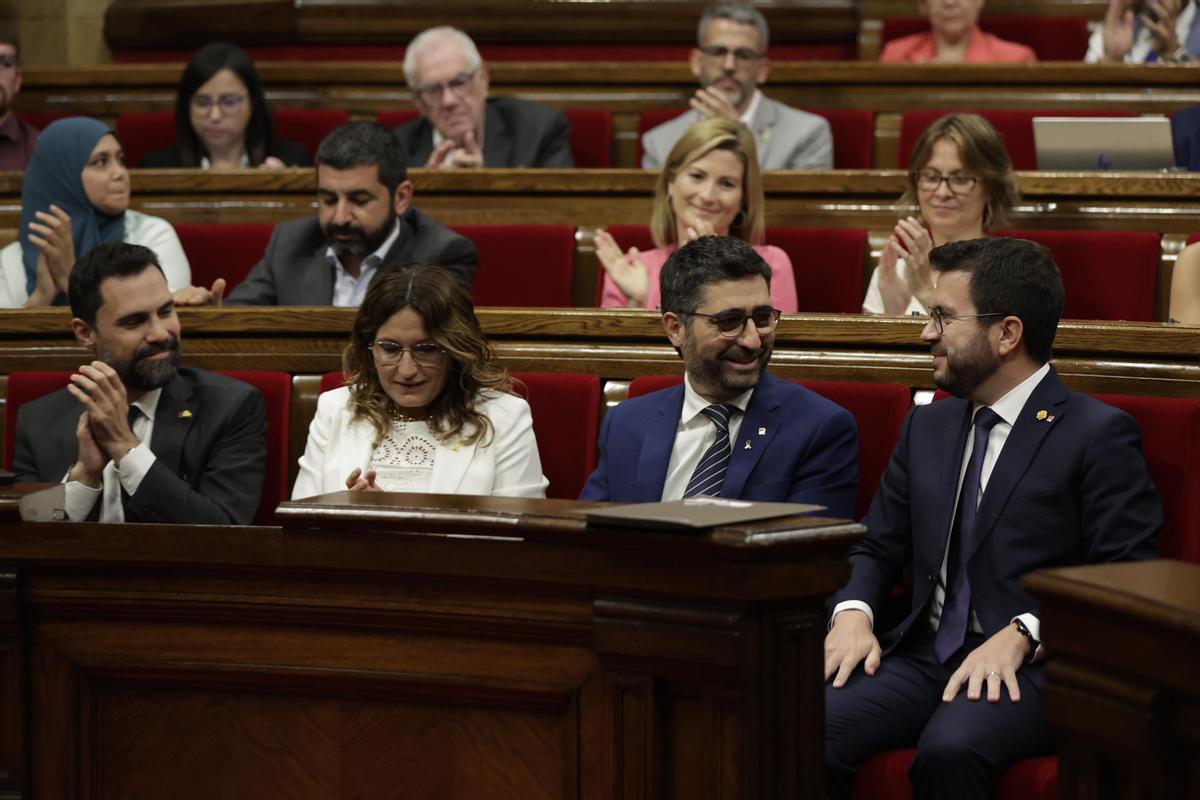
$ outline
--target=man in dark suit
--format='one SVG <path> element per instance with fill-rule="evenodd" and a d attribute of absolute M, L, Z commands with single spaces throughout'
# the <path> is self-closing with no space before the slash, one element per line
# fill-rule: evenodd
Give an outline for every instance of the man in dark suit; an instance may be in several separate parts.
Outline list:
<path fill-rule="evenodd" d="M 581 499 L 638 502 L 673 500 L 700 494 L 754 500 L 821 504 L 834 516 L 849 517 L 853 512 L 857 486 L 857 442 L 854 418 L 844 409 L 799 385 L 777 379 L 764 370 L 771 356 L 779 312 L 770 306 L 770 268 L 749 244 L 732 237 L 704 236 L 682 247 L 666 262 L 660 275 L 664 328 L 671 343 L 684 358 L 685 384 L 625 401 L 606 413 L 600 435 L 601 461 L 581 492 Z"/>
<path fill-rule="evenodd" d="M 569 143 L 570 125 L 561 112 L 538 103 L 509 97 L 488 97 L 489 73 L 472 40 L 463 31 L 450 27 L 437 27 L 421 32 L 406 49 L 404 68 L 406 79 L 421 116 L 396 128 L 412 167 L 570 168 L 574 165 Z"/>
<path fill-rule="evenodd" d="M 153 252 L 141 246 L 117 242 L 103 244 L 76 261 L 68 287 L 75 338 L 96 357 L 73 374 L 67 387 L 21 407 L 18 417 L 14 469 L 18 481 L 65 483 L 65 508 L 71 520 L 229 524 L 250 524 L 259 503 L 266 459 L 266 421 L 262 394 L 242 382 L 178 366 L 180 326 L 164 275 Z"/>
<path fill-rule="evenodd" d="M 1031 242 L 999 237 L 946 244 L 931 251 L 931 263 L 938 275 L 930 319 L 921 336 L 931 347 L 935 384 L 956 396 L 911 411 L 867 517 L 869 536 L 852 550 L 850 582 L 837 595 L 825 646 L 826 702 L 826 773 L 828 797 L 849 797 L 856 769 L 873 754 L 891 748 L 918 748 L 909 776 L 920 798 L 990 798 L 1002 771 L 1016 760 L 1050 752 L 1054 743 L 1041 711 L 1044 671 L 1036 600 L 1018 584 L 1032 570 L 1076 564 L 1154 558 L 1162 516 L 1160 501 L 1144 464 L 1138 427 L 1129 416 L 1086 395 L 1068 391 L 1048 362 L 1063 302 L 1062 282 L 1048 250 Z M 913 564 L 912 603 L 902 622 L 877 636 L 872 628 L 907 563 Z"/>
<path fill-rule="evenodd" d="M 469 290 L 479 255 L 471 241 L 449 230 L 412 206 L 414 188 L 406 178 L 403 150 L 392 132 L 374 122 L 356 121 L 338 127 L 323 140 L 317 152 L 318 215 L 277 224 L 262 259 L 224 301 L 234 305 L 315 305 L 358 306 L 379 271 L 410 263 L 429 263 L 443 266 Z M 218 280 L 211 289 L 189 286 L 176 293 L 175 300 L 178 305 L 220 303 L 225 280 Z"/>

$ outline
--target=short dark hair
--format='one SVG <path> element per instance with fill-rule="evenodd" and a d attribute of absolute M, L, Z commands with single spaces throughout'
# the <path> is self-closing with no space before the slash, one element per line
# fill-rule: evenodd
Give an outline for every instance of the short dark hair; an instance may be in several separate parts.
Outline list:
<path fill-rule="evenodd" d="M 205 45 L 196 51 L 184 70 L 177 93 L 175 115 L 177 144 L 183 164 L 190 167 L 200 167 L 201 159 L 207 155 L 203 144 L 194 129 L 191 119 L 191 101 L 196 92 L 218 72 L 227 68 L 235 73 L 247 89 L 251 112 L 245 133 L 245 150 L 251 166 L 258 166 L 267 158 L 267 149 L 274 135 L 273 124 L 262 87 L 252 60 L 246 52 L 236 44 L 228 42 L 214 42 Z"/>
<path fill-rule="evenodd" d="M 351 121 L 340 126 L 327 135 L 318 148 L 316 162 L 318 166 L 323 164 L 340 171 L 363 166 L 374 166 L 378 168 L 379 181 L 388 189 L 389 195 L 394 196 L 397 188 L 406 179 L 406 156 L 402 142 L 393 131 L 373 121 Z"/>
<path fill-rule="evenodd" d="M 771 269 L 751 245 L 735 237 L 710 235 L 701 237 L 680 247 L 666 262 L 660 274 L 661 310 L 675 313 L 695 311 L 700 304 L 704 287 L 719 282 L 757 276 L 764 278 L 769 288 L 771 279 Z"/>
<path fill-rule="evenodd" d="M 3 13 L 5 9 L 4 5 L 0 3 L 0 43 L 5 44 L 10 44 L 14 49 L 14 53 L 18 66 L 20 62 L 20 44 L 19 39 L 18 26 L 15 20 L 6 17 Z"/>
<path fill-rule="evenodd" d="M 101 304 L 101 284 L 108 278 L 137 276 L 152 266 L 162 272 L 161 266 L 155 253 L 147 247 L 117 241 L 102 243 L 76 260 L 69 275 L 68 288 L 69 301 L 73 316 L 82 320 L 93 327 Z"/>
<path fill-rule="evenodd" d="M 1040 364 L 1049 361 L 1064 301 L 1064 290 L 1059 270 L 1048 248 L 1032 241 L 1005 237 L 987 237 L 978 239 L 947 243 L 930 251 L 930 266 L 939 273 L 961 271 L 969 274 L 969 293 L 978 313 L 999 313 L 1018 317 L 1023 322 L 1023 337 L 1028 355 Z M 1002 318 L 992 317 L 980 321 L 994 325 Z"/>

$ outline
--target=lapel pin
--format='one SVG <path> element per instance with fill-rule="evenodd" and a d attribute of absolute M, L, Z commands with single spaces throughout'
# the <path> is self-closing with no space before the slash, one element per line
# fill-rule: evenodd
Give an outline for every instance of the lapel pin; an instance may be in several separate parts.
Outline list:
<path fill-rule="evenodd" d="M 459 439 L 454 445 L 452 449 L 456 452 L 460 451 L 464 442 L 464 440 Z"/>
<path fill-rule="evenodd" d="M 1048 412 L 1043 409 L 1036 412 L 1036 419 L 1039 421 L 1045 421 L 1048 417 Z"/>
<path fill-rule="evenodd" d="M 1051 415 L 1047 416 L 1046 421 L 1047 422 L 1049 423 L 1054 421 L 1055 417 L 1054 415 Z"/>
<path fill-rule="evenodd" d="M 190 419 L 193 417 L 193 413 L 189 409 L 185 409 L 180 411 L 177 418 L 184 419 Z"/>
<path fill-rule="evenodd" d="M 752 448 L 751 440 L 747 439 L 744 445 L 744 449 L 747 450 L 753 449 Z"/>
<path fill-rule="evenodd" d="M 758 430 L 758 435 L 761 436 L 765 436 L 767 431 L 765 427 L 759 427 Z"/>

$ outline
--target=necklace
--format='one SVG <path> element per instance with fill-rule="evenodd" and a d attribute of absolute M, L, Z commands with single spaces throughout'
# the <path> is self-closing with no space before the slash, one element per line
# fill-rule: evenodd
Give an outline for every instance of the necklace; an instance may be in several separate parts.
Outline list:
<path fill-rule="evenodd" d="M 386 411 L 391 420 L 398 422 L 411 422 L 424 420 L 425 416 L 423 412 L 416 414 L 408 412 L 390 401 L 386 407 Z"/>

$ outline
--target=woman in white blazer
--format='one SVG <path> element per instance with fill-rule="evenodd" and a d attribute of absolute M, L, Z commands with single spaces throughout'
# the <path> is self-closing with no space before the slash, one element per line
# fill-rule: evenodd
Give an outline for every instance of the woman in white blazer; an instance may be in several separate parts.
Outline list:
<path fill-rule="evenodd" d="M 447 271 L 438 266 L 412 265 L 386 272 L 375 281 L 360 307 L 343 360 L 347 386 L 320 395 L 292 496 L 296 499 L 343 490 L 544 497 L 548 481 L 543 477 L 529 405 L 511 392 L 512 380 L 494 358 L 475 316 L 469 296 Z"/>

